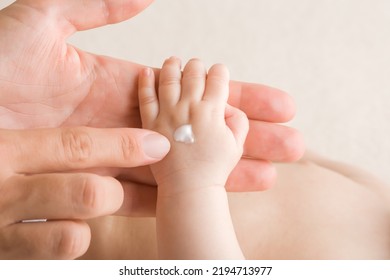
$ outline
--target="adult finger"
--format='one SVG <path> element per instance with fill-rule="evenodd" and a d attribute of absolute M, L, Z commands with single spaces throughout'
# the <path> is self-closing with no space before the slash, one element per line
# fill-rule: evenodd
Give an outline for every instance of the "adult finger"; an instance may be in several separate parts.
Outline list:
<path fill-rule="evenodd" d="M 102 177 L 97 175 L 79 173 L 81 174 L 47 174 L 31 175 L 27 176 L 23 175 L 15 175 L 4 182 L 1 187 L 0 223 L 4 226 L 23 220 L 42 219 L 56 220 L 65 219 L 87 219 L 105 215 L 111 214 L 118 210 L 123 202 L 123 190 L 121 184 L 116 180 L 110 177 Z"/>
<path fill-rule="evenodd" d="M 276 172 L 275 168 L 273 164 L 267 161 L 257 160 L 246 158 L 242 158 L 238 163 L 229 176 L 226 186 L 227 191 L 234 192 L 262 191 L 270 188 L 274 185 L 276 178 Z"/>
<path fill-rule="evenodd" d="M 156 212 L 157 192 L 157 187 L 149 185 L 131 182 L 132 181 L 121 181 L 123 187 L 124 193 L 124 198 L 123 203 L 121 207 L 115 214 L 120 216 L 139 217 L 155 217 Z"/>
<path fill-rule="evenodd" d="M 122 169 L 117 177 L 118 180 L 123 181 L 130 181 L 136 183 L 153 186 L 156 186 L 157 184 L 153 175 L 150 169 L 150 166 L 141 166 L 143 167 L 138 167 L 132 168 Z"/>
<path fill-rule="evenodd" d="M 8 159 L 8 166 L 14 171 L 20 173 L 45 173 L 57 171 L 71 170 L 105 166 L 114 167 L 130 167 L 144 165 L 152 163 L 162 159 L 169 151 L 170 145 L 169 141 L 162 135 L 146 130 L 125 128 L 117 129 L 102 129 L 83 127 L 77 127 L 73 128 L 65 128 L 26 130 L 17 131 L 15 130 L 1 130 L 1 136 L 2 145 L 0 146 L 2 157 Z"/>
<path fill-rule="evenodd" d="M 90 29 L 109 24 L 117 23 L 128 19 L 134 16 L 143 10 L 151 4 L 154 0 L 85 0 L 81 1 L 77 0 L 58 0 L 54 1 L 38 0 L 20 0 L 15 3 L 18 4 L 22 4 L 44 13 L 50 13 L 52 17 L 57 17 L 61 31 L 68 32 L 70 33 L 65 35 L 71 35 L 74 31 L 78 30 L 78 31 Z"/>
<path fill-rule="evenodd" d="M 249 130 L 244 147 L 244 156 L 256 159 L 266 159 L 271 161 L 290 162 L 300 159 L 304 153 L 304 141 L 302 135 L 295 129 L 276 124 L 266 122 L 254 121 L 249 121 Z"/>
<path fill-rule="evenodd" d="M 291 97 L 281 90 L 270 87 L 264 85 L 240 82 L 231 80 L 230 85 L 229 104 L 240 109 L 241 110 L 246 113 L 249 119 L 278 123 L 290 121 L 295 116 L 295 106 Z"/>
<path fill-rule="evenodd" d="M 85 222 L 77 221 L 52 221 L 43 223 L 17 223 L 5 228 L 0 231 L 0 259 L 74 259 L 84 254 L 88 248 L 90 243 L 91 235 L 89 227 Z"/>

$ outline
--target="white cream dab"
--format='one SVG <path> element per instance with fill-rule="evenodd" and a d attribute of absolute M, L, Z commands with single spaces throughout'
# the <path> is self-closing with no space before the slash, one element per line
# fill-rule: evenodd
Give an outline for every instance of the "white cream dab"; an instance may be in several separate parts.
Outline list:
<path fill-rule="evenodd" d="M 193 143 L 195 142 L 195 138 L 192 129 L 192 125 L 188 124 L 185 124 L 176 129 L 173 136 L 175 141 L 184 143 L 189 144 Z"/>

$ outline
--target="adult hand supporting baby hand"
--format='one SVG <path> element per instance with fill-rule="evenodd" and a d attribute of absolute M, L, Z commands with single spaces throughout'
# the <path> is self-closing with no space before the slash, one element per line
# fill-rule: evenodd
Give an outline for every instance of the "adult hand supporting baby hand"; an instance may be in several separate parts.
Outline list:
<path fill-rule="evenodd" d="M 76 171 L 74 169 L 85 169 L 105 166 L 130 167 L 154 163 L 162 158 L 168 153 L 170 145 L 168 140 L 161 135 L 150 131 L 138 129 L 102 129 L 82 127 L 63 128 L 28 130 L 0 130 L 0 259 L 73 259 L 85 253 L 90 243 L 90 228 L 84 220 L 111 214 L 117 211 L 122 205 L 124 196 L 122 185 L 115 178 Z M 22 220 L 48 219 L 48 222 L 24 223 Z"/>
<path fill-rule="evenodd" d="M 66 43 L 66 39 L 75 32 L 127 20 L 148 6 L 153 0 L 127 0 L 123 1 L 109 0 L 85 0 L 82 7 L 80 1 L 58 0 L 54 1 L 36 0 L 19 0 L 10 6 L 0 11 L 0 125 L 4 128 L 26 128 L 71 126 L 114 127 L 141 127 L 137 95 L 137 86 L 138 72 L 145 67 L 133 63 L 83 52 Z M 260 85 L 231 82 L 229 103 L 243 110 L 250 119 L 250 129 L 244 151 L 244 157 L 230 176 L 227 188 L 234 191 L 259 190 L 269 188 L 274 181 L 275 173 L 270 161 L 294 161 L 303 154 L 303 142 L 299 133 L 293 129 L 276 124 L 292 119 L 294 112 L 294 106 L 290 98 L 279 90 Z M 124 170 L 119 178 L 124 179 L 124 186 L 132 195 L 136 194 L 138 185 L 154 185 L 154 179 L 147 168 Z M 139 199 L 148 199 L 153 196 L 140 194 Z M 144 201 L 139 201 L 136 205 L 145 205 Z"/>

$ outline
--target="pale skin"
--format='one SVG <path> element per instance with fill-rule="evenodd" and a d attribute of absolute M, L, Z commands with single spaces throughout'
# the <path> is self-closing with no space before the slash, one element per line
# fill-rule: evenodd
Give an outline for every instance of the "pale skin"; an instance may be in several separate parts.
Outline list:
<path fill-rule="evenodd" d="M 8 193 L 0 199 L 0 210 L 8 215 L 0 225 L 0 258 L 74 258 L 83 254 L 91 241 L 90 228 L 83 220 L 109 214 L 132 216 L 154 216 L 157 196 L 154 179 L 148 167 L 129 168 L 154 162 L 161 159 L 167 151 L 166 147 L 161 149 L 162 154 L 156 158 L 147 157 L 141 141 L 148 131 L 130 130 L 134 128 L 141 128 L 137 90 L 138 73 L 144 66 L 112 58 L 87 53 L 66 43 L 67 38 L 76 32 L 126 20 L 137 14 L 151 4 L 152 0 L 128 0 L 124 1 L 106 0 L 89 0 L 80 2 L 75 0 L 20 0 L 0 11 L 0 124 L 2 129 L 0 139 L 4 144 L 1 164 L 8 173 L 1 175 L 0 191 Z M 262 190 L 269 188 L 274 184 L 276 173 L 271 161 L 294 161 L 302 156 L 304 148 L 302 137 L 297 131 L 279 124 L 291 120 L 294 114 L 294 106 L 291 98 L 282 91 L 265 86 L 230 81 L 229 103 L 245 112 L 249 118 L 250 127 L 244 147 L 244 156 L 228 178 L 226 188 L 231 191 Z M 51 218 L 61 224 L 61 229 L 66 235 L 55 234 L 54 223 L 29 225 L 28 230 L 16 234 L 11 228 L 18 219 L 43 218 L 49 215 L 43 213 L 57 213 L 53 207 L 61 206 L 61 213 Z M 74 195 L 57 195 L 50 186 L 59 187 L 58 193 L 76 194 L 84 182 L 89 182 L 90 173 L 94 173 L 91 185 L 87 183 L 90 196 L 96 204 L 85 210 L 85 201 Z M 32 164 L 21 171 L 6 166 L 8 162 L 23 161 L 27 158 Z M 7 180 L 16 175 L 39 175 L 40 180 L 31 180 L 27 186 L 22 180 Z M 87 174 L 71 179 L 64 175 L 54 178 L 49 172 L 61 172 Z M 73 160 L 64 164 L 63 158 L 57 156 L 57 149 L 68 151 Z M 38 143 L 42 139 L 53 140 L 59 147 Z M 20 133 L 11 129 L 29 129 L 47 128 L 43 130 Z M 58 142 L 64 135 L 71 135 L 72 141 Z M 28 142 L 25 135 L 36 135 L 35 142 Z M 48 161 L 39 168 L 34 163 Z M 114 188 L 112 192 L 101 191 L 101 189 Z M 109 210 L 103 204 L 109 199 Z M 101 226 L 109 227 L 103 218 Z M 19 197 L 11 202 L 6 197 Z M 42 187 L 42 181 L 49 182 L 46 187 Z M 155 75 L 159 76 L 159 69 L 154 69 Z M 108 128 L 116 128 L 115 133 L 110 130 L 104 131 Z M 104 129 L 94 131 L 92 127 Z M 102 179 L 107 175 L 111 180 Z M 119 146 L 118 150 L 109 147 Z"/>
<path fill-rule="evenodd" d="M 58 0 L 54 1 L 33 0 L 17 2 L 10 8 L 0 11 L 0 55 L 1 126 L 8 129 L 65 126 L 125 127 L 129 126 L 140 127 L 136 83 L 139 71 L 144 67 L 133 63 L 86 53 L 67 44 L 65 40 L 72 33 L 128 19 L 145 8 L 151 1 L 121 1 L 119 6 L 112 1 L 83 1 L 84 7 L 80 9 L 80 1 Z M 389 258 L 389 195 L 387 186 L 371 176 L 352 167 L 309 155 L 297 164 L 276 165 L 278 179 L 274 188 L 264 193 L 229 193 L 229 199 L 233 221 L 241 248 L 247 258 L 293 259 L 308 258 Z M 1 209 L 8 214 L 7 221 L 27 218 L 30 211 L 47 214 L 54 210 L 53 203 L 44 204 L 40 198 L 58 199 L 65 214 L 59 221 L 63 222 L 60 229 L 51 223 L 39 228 L 32 224 L 23 234 L 15 234 L 8 223 L 2 223 L 0 231 L 0 256 L 7 258 L 74 258 L 81 255 L 90 246 L 83 258 L 114 259 L 157 259 L 155 218 L 136 218 L 107 216 L 87 221 L 89 226 L 78 222 L 82 218 L 101 216 L 120 208 L 119 213 L 134 216 L 155 215 L 156 188 L 150 172 L 146 169 L 121 172 L 125 180 L 99 180 L 99 184 L 89 184 L 90 194 L 99 202 L 93 207 L 89 207 L 77 196 L 53 195 L 52 185 L 45 187 L 37 180 L 32 184 L 8 184 L 8 195 L 21 198 L 6 203 L 1 199 Z M 291 120 L 294 114 L 292 99 L 280 90 L 261 85 L 230 82 L 229 103 L 243 110 L 250 118 L 250 130 L 245 146 L 245 153 L 257 159 L 241 164 L 230 177 L 227 188 L 237 190 L 269 188 L 275 180 L 275 172 L 269 161 L 293 161 L 300 157 L 303 151 L 302 139 L 298 131 L 276 124 Z M 77 193 L 80 185 L 65 177 L 58 177 L 56 192 Z M 37 149 L 38 144 L 30 146 L 29 159 L 56 154 L 45 145 Z M 8 142 L 14 144 L 27 137 L 12 132 Z M 110 199 L 107 200 L 107 192 L 99 192 L 101 188 L 110 188 Z M 63 17 L 72 19 L 69 24 L 61 25 Z M 107 146 L 116 141 L 115 137 L 101 144 Z M 21 147 L 17 145 L 12 149 L 3 148 L 2 154 Z M 51 179 L 41 170 L 43 182 Z M 57 61 L 64 61 L 63 68 L 56 68 Z M 48 167 L 51 171 L 60 163 L 51 163 Z M 124 133 L 133 139 L 133 133 L 128 134 L 120 128 L 120 136 Z M 97 135 L 88 131 L 93 141 Z M 102 151 L 92 147 L 92 154 Z M 330 202 L 338 202 L 340 209 Z M 32 205 L 25 210 L 23 204 Z M 69 52 L 59 52 L 55 50 L 69 50 Z M 123 205 L 121 200 L 124 193 L 125 199 Z M 112 165 L 111 157 L 106 160 Z M 61 236 L 61 228 L 66 234 Z"/>
<path fill-rule="evenodd" d="M 390 259 L 390 186 L 382 182 L 367 172 L 346 164 L 331 161 L 315 154 L 310 153 L 297 163 L 277 164 L 278 179 L 275 187 L 264 192 L 236 193 L 228 193 L 230 211 L 238 241 L 244 255 L 248 259 L 385 259 Z M 155 218 L 124 218 L 112 216 L 89 221 L 94 236 L 89 251 L 82 258 L 91 259 L 158 259 L 158 252 Z"/>
<path fill-rule="evenodd" d="M 241 193 L 229 193 L 229 210 L 222 186 L 224 179 L 218 176 L 228 172 L 229 154 L 221 155 L 231 139 L 237 145 L 245 134 L 245 118 L 237 111 L 234 123 L 224 116 L 227 123 L 207 120 L 207 112 L 198 104 L 206 101 L 208 86 L 202 88 L 205 80 L 205 70 L 197 59 L 190 61 L 184 69 L 182 83 L 177 59 L 171 58 L 164 65 L 160 79 L 160 89 L 158 97 L 155 92 L 153 78 L 148 71 L 140 73 L 139 89 L 143 125 L 166 135 L 172 142 L 172 152 L 163 161 L 155 164 L 152 169 L 159 184 L 157 218 L 124 218 L 106 217 L 106 223 L 111 225 L 111 229 L 103 229 L 99 222 L 91 221 L 92 229 L 96 229 L 96 238 L 85 258 L 104 258 L 151 259 L 162 258 L 177 259 L 181 258 L 198 259 L 244 258 L 253 259 L 390 259 L 390 187 L 367 172 L 346 164 L 334 162 L 310 152 L 296 164 L 278 165 L 279 180 L 273 189 L 263 192 Z M 176 143 L 172 140 L 173 130 L 182 123 L 200 123 L 195 135 L 200 135 L 200 145 Z M 207 78 L 219 73 L 218 86 L 224 79 L 223 70 L 219 66 L 211 69 Z M 212 139 L 217 136 L 228 138 L 214 146 Z M 223 103 L 223 86 L 215 101 Z M 110 235 L 114 241 L 107 245 L 106 241 Z M 189 105 L 192 109 L 190 116 L 186 109 Z M 228 128 L 220 133 L 219 127 Z M 197 104 L 201 115 L 197 115 Z M 198 95 L 191 95 L 191 89 Z M 232 218 L 234 229 L 230 228 Z M 217 93 L 219 87 L 213 87 Z M 205 119 L 208 125 L 202 125 Z M 223 159 L 218 165 L 218 158 Z M 202 142 L 204 134 L 207 138 Z M 228 131 L 238 133 L 224 133 Z"/>
<path fill-rule="evenodd" d="M 90 229 L 85 220 L 111 214 L 118 211 L 123 201 L 124 192 L 121 183 L 112 177 L 99 175 L 88 172 L 73 171 L 76 166 L 80 169 L 103 166 L 110 162 L 110 166 L 128 167 L 152 164 L 162 158 L 149 156 L 142 147 L 131 150 L 132 154 L 124 153 L 126 147 L 124 139 L 132 139 L 141 145 L 145 140 L 163 136 L 146 130 L 134 129 L 104 129 L 80 127 L 76 128 L 21 130 L 0 130 L 0 252 L 0 259 L 73 259 L 85 253 L 88 248 L 91 236 Z M 43 218 L 49 221 L 45 223 L 37 223 L 25 224 L 19 221 Z M 169 142 L 164 137 L 166 144 L 165 155 L 169 150 Z M 36 155 L 41 148 L 49 152 Z M 81 138 L 76 137 L 83 134 Z M 68 205 L 69 201 L 73 204 Z"/>
<path fill-rule="evenodd" d="M 213 65 L 207 74 L 203 63 L 196 59 L 189 61 L 182 73 L 180 59 L 170 57 L 164 64 L 160 74 L 158 94 L 155 89 L 155 80 L 151 69 L 146 69 L 141 72 L 139 82 L 139 95 L 141 116 L 143 127 L 164 134 L 171 141 L 171 150 L 163 160 L 150 166 L 158 187 L 156 221 L 157 219 L 157 235 L 158 257 L 164 259 L 242 259 L 243 255 L 238 243 L 231 220 L 225 187 L 228 176 L 241 157 L 243 148 L 249 125 L 245 114 L 227 104 L 229 84 L 229 73 L 223 65 Z M 173 137 L 176 128 L 189 123 L 195 135 L 195 143 L 176 142 Z"/>

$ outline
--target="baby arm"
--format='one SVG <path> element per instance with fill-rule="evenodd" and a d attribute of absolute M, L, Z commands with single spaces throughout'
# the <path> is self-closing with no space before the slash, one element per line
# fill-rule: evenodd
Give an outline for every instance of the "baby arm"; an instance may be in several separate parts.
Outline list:
<path fill-rule="evenodd" d="M 170 58 L 164 64 L 160 74 L 158 95 L 156 92 L 153 72 L 149 68 L 141 72 L 139 82 L 139 100 L 143 128 L 154 130 L 166 136 L 171 141 L 171 150 L 164 160 L 150 167 L 158 185 L 157 212 L 157 237 L 159 257 L 165 259 L 241 259 L 243 255 L 238 243 L 231 220 L 225 186 L 228 176 L 242 155 L 243 146 L 248 129 L 248 121 L 244 113 L 227 105 L 229 86 L 229 73 L 223 65 L 215 65 L 207 72 L 200 60 L 191 60 L 186 66 L 182 75 L 180 61 L 176 58 Z M 186 143 L 175 141 L 173 136 L 176 129 L 187 124 L 191 125 L 194 135 L 194 143 Z"/>

